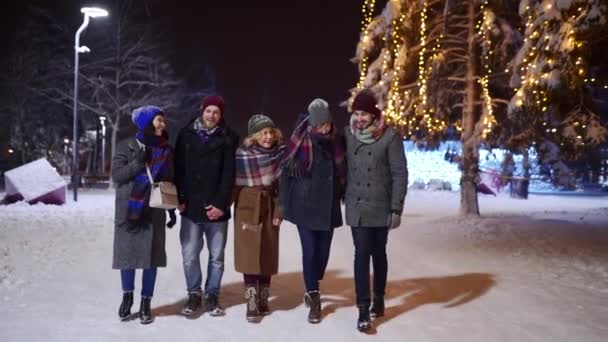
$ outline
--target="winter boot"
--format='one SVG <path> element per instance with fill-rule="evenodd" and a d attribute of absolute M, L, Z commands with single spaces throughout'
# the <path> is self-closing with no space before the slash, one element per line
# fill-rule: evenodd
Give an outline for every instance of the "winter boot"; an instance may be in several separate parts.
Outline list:
<path fill-rule="evenodd" d="M 371 322 L 369 308 L 369 307 L 365 305 L 363 306 L 358 306 L 359 311 L 359 315 L 357 323 L 357 329 L 361 332 L 365 332 L 369 331 L 372 327 Z"/>
<path fill-rule="evenodd" d="M 153 316 L 152 318 L 150 307 L 151 297 L 142 297 L 141 300 L 139 313 L 140 319 L 140 323 L 143 324 L 148 324 L 152 322 L 153 320 Z"/>
<path fill-rule="evenodd" d="M 308 323 L 319 323 L 321 320 L 321 308 L 320 293 L 317 289 L 317 291 L 310 291 L 305 293 L 304 298 L 305 305 L 310 308 L 308 316 Z"/>
<path fill-rule="evenodd" d="M 370 310 L 370 314 L 371 318 L 376 318 L 384 316 L 385 306 L 384 302 L 384 298 L 380 296 L 375 296 Z"/>
<path fill-rule="evenodd" d="M 267 315 L 270 313 L 269 306 L 268 302 L 270 294 L 268 285 L 262 285 L 259 287 L 258 298 L 258 309 L 260 314 L 263 315 Z"/>
<path fill-rule="evenodd" d="M 133 292 L 124 292 L 122 301 L 118 311 L 118 314 L 121 321 L 125 321 L 129 319 L 131 312 L 131 308 L 133 304 Z"/>
<path fill-rule="evenodd" d="M 200 309 L 202 301 L 201 296 L 200 294 L 196 293 L 191 293 L 190 292 L 189 297 L 187 302 L 182 310 L 182 314 L 189 316 Z"/>
<path fill-rule="evenodd" d="M 258 298 L 257 291 L 255 286 L 247 286 L 245 290 L 245 299 L 247 300 L 246 317 L 248 322 L 255 323 L 260 321 L 261 317 L 258 307 Z"/>
<path fill-rule="evenodd" d="M 226 315 L 224 310 L 219 304 L 219 299 L 217 294 L 212 294 L 210 293 L 205 295 L 205 304 L 206 310 L 209 314 L 210 315 L 214 317 Z"/>

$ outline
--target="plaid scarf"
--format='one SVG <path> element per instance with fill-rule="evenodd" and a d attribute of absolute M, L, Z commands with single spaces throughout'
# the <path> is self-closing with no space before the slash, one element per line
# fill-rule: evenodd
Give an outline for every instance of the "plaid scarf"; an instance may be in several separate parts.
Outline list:
<path fill-rule="evenodd" d="M 235 184 L 238 186 L 271 186 L 279 179 L 281 172 L 280 163 L 285 149 L 285 145 L 269 149 L 265 149 L 255 144 L 249 147 L 241 147 L 236 150 L 236 177 Z"/>
<path fill-rule="evenodd" d="M 374 143 L 380 139 L 383 135 L 387 127 L 384 120 L 383 116 L 373 121 L 370 126 L 364 129 L 357 129 L 355 126 L 355 119 L 353 114 L 350 119 L 350 130 L 354 137 L 359 141 L 365 144 L 370 144 Z"/>
<path fill-rule="evenodd" d="M 197 133 L 202 143 L 205 144 L 213 137 L 223 132 L 223 128 L 221 124 L 211 129 L 207 128 L 202 120 L 200 116 L 195 120 L 193 127 Z"/>
<path fill-rule="evenodd" d="M 300 177 L 311 170 L 313 158 L 313 150 L 311 136 L 311 128 L 308 121 L 309 115 L 301 115 L 298 119 L 296 127 L 288 142 L 285 154 L 281 165 L 286 168 L 289 175 L 296 177 Z M 346 150 L 344 145 L 341 140 L 337 138 L 335 126 L 332 124 L 330 139 L 333 152 L 336 174 L 339 183 L 343 186 L 346 182 L 346 166 L 345 162 Z"/>
<path fill-rule="evenodd" d="M 167 173 L 167 161 L 170 153 L 170 149 L 166 139 L 164 137 L 148 136 L 143 140 L 143 132 L 138 132 L 136 137 L 141 144 L 145 140 L 147 144 L 144 148 L 150 149 L 151 155 L 151 160 L 148 165 L 154 181 L 159 179 Z M 149 195 L 150 182 L 145 168 L 141 173 L 136 176 L 133 182 L 133 187 L 128 202 L 127 220 L 137 223 L 142 217 L 143 211 L 147 204 L 146 200 Z"/>

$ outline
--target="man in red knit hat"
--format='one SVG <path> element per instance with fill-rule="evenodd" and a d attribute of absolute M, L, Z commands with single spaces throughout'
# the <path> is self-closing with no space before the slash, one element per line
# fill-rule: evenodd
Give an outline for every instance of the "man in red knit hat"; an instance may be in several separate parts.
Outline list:
<path fill-rule="evenodd" d="M 235 179 L 235 153 L 239 138 L 235 132 L 226 125 L 224 118 L 224 100 L 219 96 L 207 96 L 201 102 L 199 114 L 186 126 L 180 130 L 176 143 L 175 160 L 175 176 L 182 220 L 180 234 L 182 248 L 183 264 L 189 298 L 182 312 L 186 316 L 191 315 L 200 309 L 203 297 L 200 255 L 206 239 L 209 253 L 204 295 L 205 301 L 205 310 L 212 316 L 221 316 L 225 312 L 219 304 L 220 287 L 224 269 L 224 252 L 227 236 L 227 227 L 230 216 L 230 204 L 232 189 Z"/>

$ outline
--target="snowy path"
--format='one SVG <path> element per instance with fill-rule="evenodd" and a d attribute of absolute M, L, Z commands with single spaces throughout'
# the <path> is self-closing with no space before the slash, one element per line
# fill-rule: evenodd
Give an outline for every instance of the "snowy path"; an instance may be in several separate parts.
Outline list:
<path fill-rule="evenodd" d="M 352 273 L 352 240 L 348 228 L 340 228 L 335 235 L 328 275 L 322 284 L 324 306 L 322 323 L 312 326 L 306 322 L 306 310 L 301 302 L 303 290 L 300 269 L 300 247 L 295 229 L 288 223 L 282 227 L 280 274 L 273 278 L 271 307 L 275 312 L 256 325 L 245 323 L 241 276 L 233 271 L 231 233 L 228 245 L 222 299 L 228 315 L 215 319 L 206 315 L 190 320 L 178 314 L 185 296 L 177 227 L 168 231 L 167 250 L 170 265 L 160 270 L 153 305 L 156 322 L 144 327 L 136 320 L 124 323 L 118 321 L 116 311 L 121 297 L 118 273 L 110 269 L 112 241 L 113 193 L 91 192 L 82 195 L 79 202 L 61 207 L 17 204 L 0 208 L 0 341 L 133 341 L 141 337 L 153 341 L 240 341 L 244 339 L 272 341 L 360 341 L 605 341 L 608 335 L 608 200 L 595 198 L 532 197 L 528 202 L 504 197 L 483 197 L 479 199 L 485 217 L 478 219 L 457 218 L 458 193 L 412 192 L 408 195 L 403 225 L 389 235 L 389 281 L 387 297 L 387 316 L 375 322 L 376 331 L 370 337 L 355 331 L 356 314 Z"/>

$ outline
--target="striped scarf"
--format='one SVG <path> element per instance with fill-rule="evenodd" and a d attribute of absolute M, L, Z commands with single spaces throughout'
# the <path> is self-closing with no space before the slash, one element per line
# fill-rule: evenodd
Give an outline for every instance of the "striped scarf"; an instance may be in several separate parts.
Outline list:
<path fill-rule="evenodd" d="M 139 142 L 146 141 L 145 148 L 151 150 L 151 160 L 148 165 L 153 179 L 157 180 L 166 175 L 167 171 L 167 161 L 170 153 L 170 149 L 166 139 L 163 137 L 153 137 L 147 136 L 143 140 L 143 133 L 138 131 L 137 138 Z M 141 173 L 136 176 L 133 182 L 133 187 L 128 202 L 127 219 L 132 222 L 136 222 L 141 220 L 145 208 L 147 204 L 146 200 L 149 195 L 150 183 L 145 168 Z"/>
<path fill-rule="evenodd" d="M 311 171 L 313 158 L 313 150 L 311 136 L 311 127 L 308 121 L 309 115 L 301 115 L 298 119 L 296 127 L 288 142 L 285 154 L 281 165 L 286 168 L 289 175 L 296 177 L 300 177 L 304 174 Z M 341 139 L 337 139 L 336 128 L 332 123 L 331 135 L 330 137 L 337 179 L 340 185 L 345 185 L 346 181 L 346 165 L 345 161 L 346 151 L 345 147 Z"/>
<path fill-rule="evenodd" d="M 223 132 L 223 128 L 222 125 L 223 121 L 217 126 L 211 129 L 207 128 L 199 116 L 195 121 L 193 127 L 197 133 L 202 143 L 205 144 L 213 137 Z"/>
<path fill-rule="evenodd" d="M 380 139 L 384 133 L 387 127 L 384 120 L 382 116 L 378 119 L 374 120 L 371 125 L 364 129 L 357 129 L 355 126 L 355 119 L 353 114 L 350 119 L 350 130 L 354 137 L 359 141 L 365 144 L 370 144 L 374 143 Z"/>
<path fill-rule="evenodd" d="M 236 152 L 236 177 L 235 184 L 238 186 L 271 186 L 279 179 L 281 172 L 280 164 L 285 148 L 285 144 L 268 150 L 257 145 L 251 146 L 238 148 Z"/>

